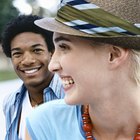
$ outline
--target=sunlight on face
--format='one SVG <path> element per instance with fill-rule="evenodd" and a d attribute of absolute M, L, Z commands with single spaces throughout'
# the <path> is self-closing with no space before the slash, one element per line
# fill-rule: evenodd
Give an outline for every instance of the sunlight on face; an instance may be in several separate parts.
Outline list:
<path fill-rule="evenodd" d="M 23 14 L 27 14 L 27 15 L 32 13 L 32 7 L 27 3 L 23 0 L 18 1 L 20 0 L 15 0 L 13 3 L 14 6 Z"/>
<path fill-rule="evenodd" d="M 49 64 L 49 69 L 54 72 L 57 72 L 61 78 L 66 94 L 65 99 L 66 103 L 71 104 L 75 104 L 84 103 L 88 101 L 89 101 L 88 96 L 96 95 L 92 93 L 98 93 L 99 89 L 101 89 L 100 83 L 102 82 L 101 80 L 102 78 L 104 82 L 105 81 L 104 76 L 106 69 L 104 62 L 108 59 L 108 55 L 105 50 L 104 52 L 104 47 L 100 47 L 98 46 L 102 46 L 97 43 L 94 43 L 93 40 L 67 35 L 66 34 L 54 33 L 53 39 L 54 41 L 55 47 L 55 51 Z M 87 95 L 85 98 L 85 94 Z"/>

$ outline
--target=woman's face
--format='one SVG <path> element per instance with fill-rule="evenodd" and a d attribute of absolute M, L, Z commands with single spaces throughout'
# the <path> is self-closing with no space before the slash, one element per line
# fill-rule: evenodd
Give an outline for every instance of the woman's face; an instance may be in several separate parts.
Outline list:
<path fill-rule="evenodd" d="M 65 98 L 66 103 L 69 104 L 82 104 L 90 102 L 90 99 L 95 98 L 98 96 L 98 92 L 101 87 L 100 84 L 101 84 L 104 73 L 103 73 L 105 65 L 105 58 L 106 56 L 103 50 L 105 50 L 104 47 L 98 46 L 91 40 L 88 40 L 83 38 L 62 34 L 58 33 L 54 33 L 54 37 L 53 38 L 55 46 L 55 51 L 52 57 L 51 61 L 49 65 L 49 70 L 58 73 L 62 80 L 63 86 L 66 93 Z"/>

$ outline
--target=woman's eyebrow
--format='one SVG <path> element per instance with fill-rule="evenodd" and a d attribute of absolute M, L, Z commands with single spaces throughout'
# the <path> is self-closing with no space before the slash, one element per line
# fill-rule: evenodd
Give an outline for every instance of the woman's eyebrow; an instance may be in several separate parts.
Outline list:
<path fill-rule="evenodd" d="M 64 41 L 69 41 L 70 43 L 70 39 L 67 38 L 62 36 L 58 36 L 60 37 L 55 38 L 54 41 L 56 43 L 63 40 Z"/>

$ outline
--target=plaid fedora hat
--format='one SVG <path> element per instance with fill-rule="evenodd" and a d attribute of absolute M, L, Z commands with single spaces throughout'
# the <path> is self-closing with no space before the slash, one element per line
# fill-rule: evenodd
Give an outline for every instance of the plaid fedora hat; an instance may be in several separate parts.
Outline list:
<path fill-rule="evenodd" d="M 62 5 L 58 11 L 56 17 L 54 18 L 48 17 L 38 20 L 35 21 L 35 24 L 40 27 L 50 31 L 55 32 L 71 35 L 79 36 L 84 37 L 91 37 L 96 41 L 100 42 L 107 43 L 123 47 L 125 48 L 140 49 L 140 0 L 63 0 L 61 4 Z"/>

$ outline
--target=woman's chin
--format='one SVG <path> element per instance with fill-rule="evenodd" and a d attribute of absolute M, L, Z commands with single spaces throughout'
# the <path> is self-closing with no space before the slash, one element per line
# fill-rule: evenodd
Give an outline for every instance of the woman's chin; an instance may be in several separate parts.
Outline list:
<path fill-rule="evenodd" d="M 79 104 L 76 99 L 68 97 L 67 98 L 67 94 L 64 98 L 66 104 L 71 105 L 78 105 Z"/>

